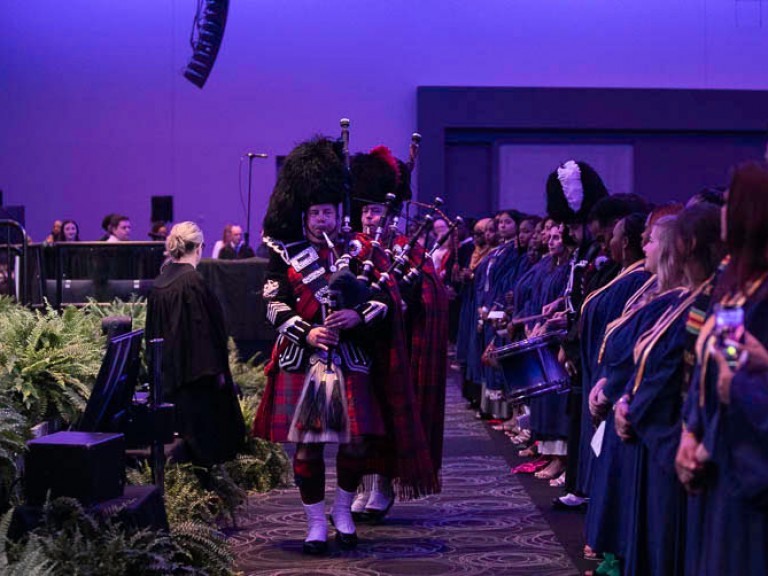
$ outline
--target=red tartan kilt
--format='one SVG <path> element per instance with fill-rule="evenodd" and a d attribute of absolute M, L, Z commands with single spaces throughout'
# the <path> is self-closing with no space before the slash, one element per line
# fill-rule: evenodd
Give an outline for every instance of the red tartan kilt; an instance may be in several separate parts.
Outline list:
<path fill-rule="evenodd" d="M 266 439 L 275 442 L 286 442 L 290 426 L 304 385 L 305 373 L 291 373 L 280 371 L 276 375 L 268 377 L 267 388 L 262 398 L 262 405 L 258 409 L 254 430 L 260 436 L 265 432 Z M 370 375 L 354 372 L 345 372 L 345 381 L 350 431 L 352 442 L 364 436 L 384 436 L 386 431 L 381 409 L 379 404 L 373 393 Z"/>

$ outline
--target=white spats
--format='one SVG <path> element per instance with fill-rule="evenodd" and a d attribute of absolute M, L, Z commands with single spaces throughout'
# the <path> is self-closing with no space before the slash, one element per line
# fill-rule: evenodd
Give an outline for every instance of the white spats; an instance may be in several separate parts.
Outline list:
<path fill-rule="evenodd" d="M 384 476 L 376 475 L 374 479 L 373 487 L 365 509 L 370 510 L 381 511 L 388 510 L 391 506 L 394 497 L 394 493 L 390 479 Z"/>
<path fill-rule="evenodd" d="M 356 494 L 355 492 L 349 492 L 337 487 L 336 492 L 336 497 L 333 505 L 331 514 L 335 528 L 340 532 L 344 534 L 354 534 L 356 531 L 355 525 L 351 515 L 351 506 Z"/>
<path fill-rule="evenodd" d="M 304 542 L 325 542 L 327 539 L 327 522 L 325 514 L 325 502 L 323 501 L 311 505 L 303 504 L 307 519 L 308 527 L 307 536 Z"/>
<path fill-rule="evenodd" d="M 358 491 L 354 499 L 350 510 L 354 513 L 361 513 L 365 510 L 370 494 L 369 492 L 361 488 Z"/>

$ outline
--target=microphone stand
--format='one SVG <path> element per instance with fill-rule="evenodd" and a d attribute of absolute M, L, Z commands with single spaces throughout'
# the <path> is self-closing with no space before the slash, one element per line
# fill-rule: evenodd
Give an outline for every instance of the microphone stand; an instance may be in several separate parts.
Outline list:
<path fill-rule="evenodd" d="M 248 166 L 248 191 L 247 200 L 246 223 L 246 230 L 244 239 L 245 241 L 245 246 L 250 247 L 250 237 L 251 215 L 252 180 L 253 161 L 256 155 L 252 153 L 248 153 L 247 155 L 249 163 Z"/>
<path fill-rule="evenodd" d="M 252 181 L 253 161 L 255 158 L 259 158 L 263 159 L 268 158 L 268 155 L 263 153 L 256 153 L 248 152 L 246 155 L 249 161 L 248 172 L 248 190 L 246 216 L 246 229 L 244 237 L 244 245 L 250 248 L 251 209 L 252 187 Z"/>

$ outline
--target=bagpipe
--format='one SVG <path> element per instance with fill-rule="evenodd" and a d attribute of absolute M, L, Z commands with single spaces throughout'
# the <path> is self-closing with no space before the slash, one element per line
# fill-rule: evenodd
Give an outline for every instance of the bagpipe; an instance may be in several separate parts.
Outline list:
<path fill-rule="evenodd" d="M 451 220 L 440 208 L 444 203 L 442 198 L 436 197 L 431 204 L 408 200 L 408 209 L 412 206 L 427 210 L 416 229 L 407 238 L 401 234 L 400 228 L 404 199 L 391 192 L 386 194 L 383 209 L 372 235 L 356 234 L 351 230 L 351 201 L 364 201 L 359 198 L 351 198 L 351 177 L 349 153 L 349 119 L 342 119 L 342 146 L 347 174 L 341 232 L 342 253 L 336 255 L 335 266 L 336 272 L 349 268 L 353 258 L 358 259 L 362 266 L 356 277 L 374 292 L 380 292 L 388 282 L 414 284 L 421 275 L 427 259 L 431 260 L 436 252 L 454 237 L 456 229 L 463 221 L 460 217 Z M 437 216 L 450 223 L 447 231 L 437 238 L 428 249 L 417 256 L 414 249 L 420 242 L 426 243 Z M 409 149 L 409 159 L 404 165 L 410 176 L 416 164 L 422 138 L 420 134 L 412 133 Z M 327 238 L 328 247 L 334 248 Z"/>
<path fill-rule="evenodd" d="M 341 364 L 341 344 L 313 352 L 309 360 L 310 364 L 291 424 L 288 439 L 298 442 L 348 442 L 350 435 L 346 399 L 346 383 Z M 343 208 L 339 242 L 343 252 L 339 254 L 337 244 L 323 231 L 323 238 L 332 255 L 329 267 L 332 274 L 321 300 L 323 321 L 334 312 L 346 308 L 352 308 L 368 299 L 368 291 L 349 270 L 352 259 L 356 254 L 350 219 L 351 189 L 349 146 L 349 134 L 350 120 L 344 117 L 340 121 L 342 150 L 345 176 L 344 181 Z"/>

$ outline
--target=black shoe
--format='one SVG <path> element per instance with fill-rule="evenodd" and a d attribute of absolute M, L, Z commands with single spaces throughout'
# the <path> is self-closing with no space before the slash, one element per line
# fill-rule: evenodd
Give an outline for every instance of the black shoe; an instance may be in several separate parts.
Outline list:
<path fill-rule="evenodd" d="M 342 533 L 336 526 L 332 514 L 329 514 L 328 517 L 331 524 L 336 530 L 336 534 L 335 538 L 338 545 L 341 549 L 348 550 L 356 548 L 358 542 L 358 538 L 356 532 L 350 534 Z"/>
<path fill-rule="evenodd" d="M 389 512 L 393 505 L 395 501 L 395 496 L 393 495 L 389 501 L 385 509 L 381 509 L 365 508 L 365 520 L 367 523 L 376 524 L 382 522 Z"/>
<path fill-rule="evenodd" d="M 360 522 L 366 522 L 368 517 L 368 512 L 364 511 L 357 512 L 352 510 L 351 515 L 356 524 Z"/>
<path fill-rule="evenodd" d="M 312 540 L 314 541 L 304 541 L 302 547 L 302 553 L 308 555 L 323 555 L 327 552 L 328 546 L 326 541 Z"/>
<path fill-rule="evenodd" d="M 340 532 L 337 528 L 335 538 L 338 545 L 341 549 L 346 550 L 351 550 L 356 548 L 358 544 L 358 537 L 356 533 L 347 534 Z"/>
<path fill-rule="evenodd" d="M 569 511 L 574 511 L 585 512 L 587 509 L 588 502 L 584 501 L 578 504 L 570 504 L 563 501 L 561 497 L 557 497 L 552 500 L 552 509 L 556 510 Z"/>

